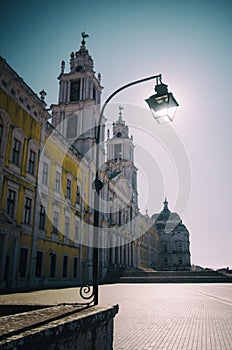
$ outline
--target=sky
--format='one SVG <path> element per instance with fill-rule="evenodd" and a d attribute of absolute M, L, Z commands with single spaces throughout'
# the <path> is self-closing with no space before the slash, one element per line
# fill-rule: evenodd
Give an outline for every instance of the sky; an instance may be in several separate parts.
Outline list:
<path fill-rule="evenodd" d="M 146 0 L 139 2 L 123 0 L 113 1 L 91 1 L 85 2 L 76 0 L 56 1 L 2 0 L 0 10 L 0 54 L 36 93 L 44 89 L 47 93 L 46 101 L 48 105 L 58 102 L 58 76 L 60 72 L 60 62 L 65 59 L 68 72 L 70 52 L 80 50 L 81 32 L 88 32 L 87 47 L 93 59 L 96 73 L 101 72 L 103 89 L 102 102 L 117 88 L 134 80 L 162 73 L 164 83 L 168 84 L 170 90 L 178 101 L 179 105 L 174 121 L 168 126 L 160 126 L 150 117 L 144 100 L 154 93 L 154 82 L 148 82 L 126 90 L 115 97 L 114 103 L 124 105 L 123 118 L 128 122 L 135 141 L 135 160 L 139 170 L 139 197 L 141 211 L 145 213 L 146 208 L 150 215 L 161 211 L 165 194 L 167 196 L 170 210 L 178 212 L 190 233 L 190 247 L 192 264 L 215 268 L 228 267 L 232 268 L 232 234 L 230 224 L 232 190 L 231 186 L 232 172 L 231 158 L 232 140 L 231 90 L 232 70 L 232 20 L 232 4 L 230 0 L 213 1 L 209 0 L 170 1 Z M 117 118 L 117 113 L 109 109 L 105 113 L 109 121 Z"/>

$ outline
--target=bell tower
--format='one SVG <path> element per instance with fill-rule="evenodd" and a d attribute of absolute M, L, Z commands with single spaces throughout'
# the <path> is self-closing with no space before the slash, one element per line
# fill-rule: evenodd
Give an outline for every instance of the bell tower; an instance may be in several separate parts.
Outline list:
<path fill-rule="evenodd" d="M 86 40 L 89 36 L 83 31 L 81 45 L 79 51 L 70 53 L 70 71 L 65 74 L 65 61 L 61 61 L 61 71 L 58 78 L 59 82 L 59 97 L 57 105 L 52 105 L 52 124 L 60 132 L 84 155 L 93 147 L 95 140 L 95 132 L 98 120 L 100 109 L 102 88 L 101 83 L 101 77 L 100 72 L 96 78 L 94 68 L 94 62 L 86 47 Z M 104 131 L 103 129 L 102 135 L 104 135 Z"/>
<path fill-rule="evenodd" d="M 107 131 L 107 139 L 106 143 L 107 151 L 107 155 L 106 168 L 109 173 L 113 173 L 119 171 L 121 171 L 122 174 L 131 188 L 132 194 L 131 200 L 137 208 L 138 204 L 137 177 L 137 169 L 134 164 L 134 151 L 133 136 L 129 136 L 129 129 L 125 122 L 122 118 L 122 113 L 123 107 L 120 106 L 118 119 L 115 123 L 114 121 L 112 131 L 113 135 L 110 139 L 110 130 Z"/>

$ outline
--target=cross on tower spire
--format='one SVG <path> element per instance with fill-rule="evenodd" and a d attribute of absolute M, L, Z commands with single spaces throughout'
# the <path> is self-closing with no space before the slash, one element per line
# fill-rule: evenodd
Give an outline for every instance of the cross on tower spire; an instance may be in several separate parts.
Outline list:
<path fill-rule="evenodd" d="M 122 119 L 122 110 L 125 108 L 121 106 L 119 106 L 119 118 L 118 119 L 121 123 Z"/>
<path fill-rule="evenodd" d="M 168 203 L 167 198 L 165 195 L 165 199 L 163 203 L 164 205 L 164 209 L 163 210 L 169 211 L 168 207 Z"/>
<path fill-rule="evenodd" d="M 85 39 L 89 37 L 89 35 L 85 33 L 85 31 L 81 33 L 82 38 L 83 38 L 82 42 L 81 42 L 84 47 L 86 42 Z"/>

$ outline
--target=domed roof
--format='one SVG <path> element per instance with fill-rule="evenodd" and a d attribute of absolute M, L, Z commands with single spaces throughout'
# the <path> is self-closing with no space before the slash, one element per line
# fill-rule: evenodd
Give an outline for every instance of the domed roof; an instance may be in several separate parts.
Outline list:
<path fill-rule="evenodd" d="M 153 215 L 152 218 L 155 222 L 155 225 L 158 230 L 160 230 L 169 227 L 170 229 L 170 231 L 176 227 L 177 225 L 182 224 L 182 222 L 179 215 L 177 213 L 169 211 L 167 199 L 165 198 L 163 210 L 159 213 Z"/>

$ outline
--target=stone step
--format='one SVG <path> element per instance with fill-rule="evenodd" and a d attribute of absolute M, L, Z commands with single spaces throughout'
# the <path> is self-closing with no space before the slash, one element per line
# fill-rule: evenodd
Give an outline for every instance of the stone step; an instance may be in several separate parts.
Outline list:
<path fill-rule="evenodd" d="M 193 271 L 158 271 L 148 268 L 128 268 L 124 269 L 113 269 L 108 271 L 107 275 L 101 283 L 103 284 L 114 283 L 228 283 L 232 283 L 232 275 L 230 277 L 216 271 L 211 270 Z"/>
<path fill-rule="evenodd" d="M 217 272 L 212 270 L 194 271 L 157 271 L 150 269 L 149 270 L 145 269 L 127 269 L 123 271 L 122 276 L 125 277 L 131 277 L 135 276 L 140 277 L 170 277 L 176 276 L 179 277 L 185 277 L 204 276 L 216 276 L 214 277 L 221 276 L 226 276 L 219 273 Z"/>
<path fill-rule="evenodd" d="M 118 283 L 232 283 L 232 279 L 230 278 L 223 277 L 219 278 L 212 277 L 206 276 L 208 277 L 203 277 L 187 278 L 189 277 L 183 278 L 179 278 L 175 276 L 173 278 L 169 277 L 162 277 L 164 278 L 159 277 L 155 278 L 151 277 L 121 277 L 118 281 Z"/>

